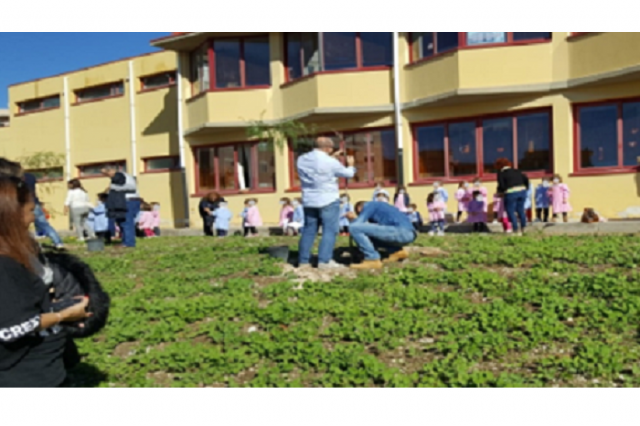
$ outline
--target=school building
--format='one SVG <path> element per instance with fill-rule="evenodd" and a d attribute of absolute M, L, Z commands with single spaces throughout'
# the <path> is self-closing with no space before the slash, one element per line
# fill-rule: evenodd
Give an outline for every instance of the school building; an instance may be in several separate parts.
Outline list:
<path fill-rule="evenodd" d="M 104 190 L 109 182 L 98 174 L 104 164 L 117 164 L 136 176 L 144 200 L 161 202 L 164 227 L 200 226 L 197 205 L 201 196 L 213 190 L 223 194 L 237 216 L 248 196 L 256 197 L 265 223 L 278 223 L 279 198 L 300 196 L 294 161 L 311 148 L 310 140 L 274 144 L 249 138 L 247 129 L 258 121 L 271 126 L 294 121 L 317 129 L 317 134 L 343 134 L 342 148 L 356 157 L 357 177 L 340 183 L 353 200 L 370 199 L 375 182 L 384 181 L 390 192 L 397 183 L 404 184 L 422 212 L 434 181 L 442 181 L 452 196 L 459 182 L 481 176 L 491 193 L 495 187 L 494 160 L 506 156 L 535 181 L 557 172 L 570 187 L 575 219 L 584 207 L 592 207 L 608 218 L 640 217 L 640 33 L 204 33 L 188 32 L 151 41 L 159 52 L 9 86 L 9 127 L 0 127 L 0 154 L 12 158 L 32 158 L 45 151 L 59 154 L 59 164 L 32 165 L 43 181 L 41 198 L 55 211 L 61 211 L 65 193 L 64 179 L 79 177 L 91 195 Z M 57 213 L 53 223 L 60 228 L 67 227 L 67 219 Z"/>

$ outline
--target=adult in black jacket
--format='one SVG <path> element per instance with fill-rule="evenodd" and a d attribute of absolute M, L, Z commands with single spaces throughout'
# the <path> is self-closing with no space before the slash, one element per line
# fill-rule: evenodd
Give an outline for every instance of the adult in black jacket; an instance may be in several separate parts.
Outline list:
<path fill-rule="evenodd" d="M 217 192 L 211 192 L 204 196 L 201 200 L 199 204 L 199 213 L 203 221 L 203 229 L 206 236 L 214 237 L 213 228 L 215 218 L 214 211 L 219 208 L 220 203 L 225 202 L 224 198 L 220 196 Z"/>
<path fill-rule="evenodd" d="M 37 250 L 27 228 L 33 223 L 35 204 L 31 193 L 23 181 L 18 177 L 0 176 L 0 387 L 54 387 L 62 385 L 66 377 L 63 358 L 68 339 L 61 324 L 82 321 L 90 315 L 85 310 L 88 303 L 88 299 L 79 299 L 76 305 L 54 313 L 49 292 L 43 281 L 35 272 Z"/>
<path fill-rule="evenodd" d="M 512 168 L 512 164 L 507 158 L 501 158 L 496 161 L 495 166 L 498 171 L 497 177 L 498 183 L 497 193 L 504 195 L 505 209 L 513 230 L 518 235 L 522 235 L 527 225 L 527 221 L 524 207 L 527 195 L 527 190 L 530 184 L 528 177 L 520 171 Z M 518 228 L 518 221 L 516 217 L 516 212 L 519 218 L 520 228 Z"/>

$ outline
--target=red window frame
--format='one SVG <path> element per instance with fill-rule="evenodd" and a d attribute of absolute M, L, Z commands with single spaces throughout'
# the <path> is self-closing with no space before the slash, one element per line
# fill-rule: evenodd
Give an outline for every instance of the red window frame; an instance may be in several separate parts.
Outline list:
<path fill-rule="evenodd" d="M 143 76 L 139 78 L 140 82 L 140 86 L 141 88 L 140 92 L 145 92 L 157 90 L 174 86 L 176 85 L 176 71 L 168 71 L 166 72 L 158 73 L 150 75 Z M 147 87 L 145 83 L 146 80 L 164 75 L 168 76 L 168 84 Z"/>
<path fill-rule="evenodd" d="M 118 170 L 126 172 L 127 164 L 127 160 L 116 160 L 112 161 L 100 162 L 91 163 L 87 163 L 76 165 L 78 179 L 88 179 L 105 177 L 100 173 L 95 173 L 84 175 L 82 173 L 82 169 L 88 167 L 98 167 L 103 168 L 107 166 L 114 166 L 118 167 Z"/>
<path fill-rule="evenodd" d="M 418 42 L 418 39 L 413 38 L 415 33 L 411 32 L 409 35 L 409 47 L 410 65 L 413 64 L 434 59 L 443 55 L 461 50 L 496 47 L 503 46 L 515 46 L 542 43 L 548 43 L 552 41 L 553 37 L 553 33 L 551 33 L 549 38 L 544 38 L 514 41 L 513 36 L 514 32 L 507 32 L 507 38 L 505 42 L 470 45 L 467 42 L 467 32 L 458 32 L 458 47 L 441 52 L 437 52 L 437 32 L 432 33 L 434 41 L 434 54 L 428 57 L 416 58 L 414 56 L 414 43 Z"/>
<path fill-rule="evenodd" d="M 371 146 L 373 142 L 367 142 L 367 178 L 365 182 L 359 183 L 354 183 L 347 179 L 339 179 L 339 189 L 345 189 L 373 188 L 379 182 L 374 178 L 370 179 L 374 174 L 373 170 L 374 160 Z M 289 183 L 290 187 L 286 192 L 299 192 L 301 188 L 295 185 L 296 177 L 296 161 L 294 149 L 291 141 L 288 141 L 289 171 Z M 343 138 L 337 144 L 340 150 L 345 151 L 346 140 L 347 136 L 365 133 L 370 133 L 382 131 L 397 130 L 392 126 L 387 126 L 383 127 L 379 127 L 363 129 L 356 129 L 342 132 Z M 391 180 L 384 180 L 383 183 L 386 186 L 391 186 L 397 184 L 397 175 Z M 328 137 L 336 141 L 336 134 L 327 133 L 316 135 Z M 397 163 L 398 159 L 396 151 L 396 175 L 397 173 Z M 342 162 L 344 163 L 344 157 Z"/>
<path fill-rule="evenodd" d="M 60 108 L 60 95 L 47 96 L 46 97 L 17 102 L 18 112 L 16 115 L 17 117 L 34 113 L 48 111 L 58 109 Z M 35 109 L 27 110 L 28 111 L 23 110 L 24 104 L 28 103 L 38 103 L 40 104 L 39 108 Z M 45 102 L 54 99 L 58 99 L 58 105 L 51 107 L 45 107 Z"/>
<path fill-rule="evenodd" d="M 226 37 L 217 37 L 208 39 L 196 49 L 190 52 L 189 61 L 190 75 L 192 94 L 192 99 L 200 96 L 205 93 L 212 92 L 217 92 L 241 90 L 266 89 L 272 87 L 272 77 L 270 69 L 270 83 L 266 85 L 258 85 L 246 86 L 246 65 L 244 51 L 244 47 L 247 40 L 264 38 L 266 37 L 270 47 L 271 43 L 268 32 L 266 34 L 246 36 Z M 216 88 L 216 71 L 215 67 L 216 61 L 216 55 L 213 47 L 216 40 L 238 40 L 240 44 L 240 67 L 241 85 L 237 87 L 227 88 Z M 201 88 L 197 93 L 193 90 L 195 84 L 200 82 L 194 74 L 194 58 L 196 53 L 206 47 L 209 65 L 209 88 L 205 89 Z M 270 54 L 270 63 L 272 59 Z"/>
<path fill-rule="evenodd" d="M 582 103 L 577 103 L 572 106 L 573 112 L 574 138 L 574 150 L 573 154 L 574 160 L 574 172 L 571 176 L 587 176 L 607 174 L 613 174 L 636 173 L 640 172 L 640 165 L 630 166 L 624 166 L 624 159 L 623 155 L 624 149 L 624 134 L 623 105 L 627 103 L 636 103 L 640 102 L 640 97 L 629 98 Z M 581 163 L 581 138 L 580 115 L 580 109 L 598 106 L 616 106 L 617 110 L 617 118 L 616 122 L 617 130 L 617 143 L 618 165 L 611 167 L 600 167 L 582 168 Z"/>
<path fill-rule="evenodd" d="M 318 35 L 318 49 L 321 55 L 321 70 L 307 75 L 296 78 L 290 78 L 288 59 L 288 38 L 293 34 L 300 34 L 294 32 L 292 33 L 285 33 L 284 38 L 284 57 L 285 79 L 285 85 L 292 82 L 296 82 L 317 75 L 324 74 L 354 72 L 371 71 L 386 70 L 390 69 L 394 66 L 389 65 L 363 66 L 363 54 L 361 36 L 361 32 L 356 32 L 355 41 L 354 39 L 356 50 L 356 67 L 337 70 L 324 70 L 325 59 L 324 54 L 325 50 L 322 44 L 324 39 L 322 35 L 323 33 L 314 33 Z M 301 63 L 302 69 L 305 65 Z"/>
<path fill-rule="evenodd" d="M 195 193 L 192 197 L 200 197 L 205 195 L 209 192 L 214 191 L 222 195 L 234 195 L 248 193 L 272 193 L 276 191 L 276 183 L 277 176 L 274 176 L 274 183 L 273 187 L 260 188 L 258 177 L 259 172 L 258 155 L 258 147 L 261 142 L 231 142 L 229 143 L 215 144 L 191 147 L 194 161 L 194 169 L 195 175 L 194 179 L 195 185 Z M 239 189 L 239 182 L 237 170 L 234 174 L 234 190 L 220 190 L 219 157 L 217 150 L 221 148 L 234 147 L 234 165 L 237 169 L 238 159 L 238 147 L 249 145 L 251 149 L 251 171 L 253 175 L 252 181 L 245 190 Z M 215 180 L 215 188 L 211 188 L 205 189 L 200 187 L 200 159 L 199 152 L 206 149 L 214 149 L 213 160 L 213 172 Z M 276 161 L 275 146 L 274 147 L 274 162 Z"/>
<path fill-rule="evenodd" d="M 155 156 L 153 157 L 147 157 L 142 159 L 144 166 L 143 173 L 148 174 L 159 173 L 163 173 L 181 170 L 180 163 L 180 156 Z M 172 159 L 174 163 L 171 167 L 167 168 L 153 169 L 149 169 L 149 162 L 155 160 L 161 160 L 163 159 Z"/>
<path fill-rule="evenodd" d="M 105 84 L 88 87 L 80 89 L 76 89 L 74 92 L 76 100 L 74 105 L 78 105 L 83 104 L 110 99 L 116 98 L 124 96 L 125 92 L 124 81 L 114 82 Z M 110 91 L 109 95 L 91 98 L 84 100 L 82 98 L 82 94 L 88 91 L 93 90 L 106 88 L 108 87 Z"/>
<path fill-rule="evenodd" d="M 413 159 L 413 181 L 412 186 L 417 185 L 431 184 L 435 182 L 450 183 L 458 183 L 465 180 L 471 180 L 478 177 L 488 181 L 495 180 L 497 175 L 493 173 L 485 173 L 484 168 L 483 143 L 483 121 L 490 119 L 511 118 L 513 122 L 513 156 L 514 167 L 518 168 L 518 137 L 517 118 L 523 116 L 542 113 L 547 113 L 549 118 L 549 162 L 550 168 L 547 170 L 525 171 L 528 177 L 537 178 L 552 175 L 554 171 L 554 159 L 553 152 L 554 148 L 553 131 L 553 112 L 551 106 L 542 108 L 528 109 L 510 113 L 501 113 L 444 120 L 416 123 L 411 124 Z M 470 122 L 475 122 L 476 164 L 477 175 L 455 176 L 450 175 L 450 168 L 447 160 L 449 149 L 449 128 L 451 124 Z M 444 126 L 445 130 L 444 142 L 445 162 L 445 175 L 426 178 L 419 178 L 419 151 L 417 133 L 418 128 L 431 126 Z"/>

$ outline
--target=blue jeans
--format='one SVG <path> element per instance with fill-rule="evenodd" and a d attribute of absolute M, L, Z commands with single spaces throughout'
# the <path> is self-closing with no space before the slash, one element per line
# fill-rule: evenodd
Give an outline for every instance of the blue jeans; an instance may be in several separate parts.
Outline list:
<path fill-rule="evenodd" d="M 127 210 L 126 219 L 118 221 L 118 224 L 120 227 L 122 235 L 122 241 L 124 246 L 132 248 L 136 246 L 136 227 L 135 220 L 140 210 L 141 205 L 140 200 L 127 200 Z"/>
<path fill-rule="evenodd" d="M 504 195 L 505 210 L 506 210 L 508 218 L 513 228 L 513 232 L 517 232 L 519 230 L 516 216 L 516 212 L 519 217 L 521 228 L 519 229 L 524 230 L 526 227 L 527 221 L 524 207 L 527 196 L 527 191 L 519 191 L 521 192 L 508 193 Z"/>
<path fill-rule="evenodd" d="M 435 233 L 436 232 L 440 232 L 440 231 L 444 232 L 444 228 L 445 222 L 442 218 L 442 220 L 434 221 L 430 223 L 430 231 Z"/>
<path fill-rule="evenodd" d="M 299 245 L 299 265 L 305 265 L 310 263 L 311 251 L 317 235 L 320 223 L 322 224 L 322 236 L 318 254 L 319 264 L 324 264 L 328 263 L 332 260 L 336 239 L 339 232 L 339 223 L 340 203 L 337 201 L 322 208 L 304 208 L 305 219 L 301 234 Z"/>
<path fill-rule="evenodd" d="M 382 248 L 386 250 L 388 254 L 392 254 L 401 250 L 404 246 L 413 242 L 416 238 L 416 230 L 394 226 L 384 226 L 371 223 L 355 224 L 352 223 L 350 227 L 350 234 L 353 239 L 365 256 L 365 260 L 379 260 L 380 256 L 378 249 Z"/>
<path fill-rule="evenodd" d="M 35 217 L 35 224 L 36 229 L 40 231 L 51 239 L 52 243 L 57 246 L 62 245 L 62 241 L 60 237 L 56 231 L 49 223 L 40 204 L 37 203 L 34 211 Z"/>

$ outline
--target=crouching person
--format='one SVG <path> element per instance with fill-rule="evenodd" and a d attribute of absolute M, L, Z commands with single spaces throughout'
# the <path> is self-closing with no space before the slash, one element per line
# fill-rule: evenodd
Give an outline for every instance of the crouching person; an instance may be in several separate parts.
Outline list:
<path fill-rule="evenodd" d="M 384 262 L 398 262 L 408 258 L 408 254 L 403 247 L 414 242 L 418 235 L 406 213 L 402 213 L 395 207 L 383 202 L 358 202 L 355 207 L 355 213 L 349 213 L 348 217 L 351 221 L 350 228 L 350 234 L 353 240 L 364 255 L 365 259 L 361 264 L 350 265 L 354 269 L 382 269 L 381 257 L 379 250 L 384 249 L 389 256 Z"/>

